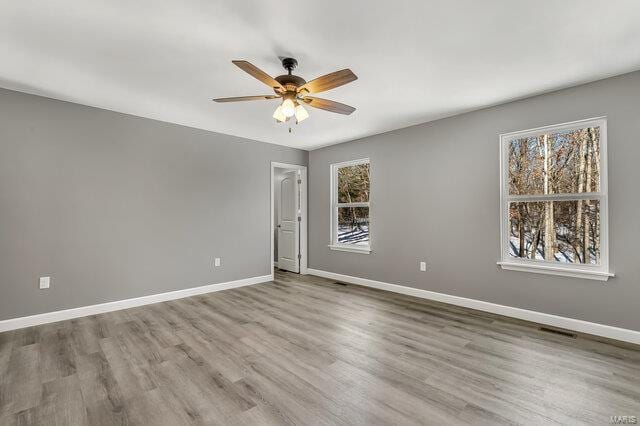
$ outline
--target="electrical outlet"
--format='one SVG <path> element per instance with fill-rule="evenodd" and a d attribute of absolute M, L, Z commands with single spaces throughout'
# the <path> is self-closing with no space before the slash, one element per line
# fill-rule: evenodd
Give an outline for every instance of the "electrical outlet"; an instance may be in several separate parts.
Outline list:
<path fill-rule="evenodd" d="M 216 267 L 220 267 L 221 265 L 221 259 L 219 258 L 214 258 L 214 266 Z"/>
<path fill-rule="evenodd" d="M 425 270 L 426 272 L 426 262 L 422 261 L 419 264 L 420 271 L 424 272 Z"/>
<path fill-rule="evenodd" d="M 42 289 L 47 289 L 50 287 L 50 283 L 51 279 L 50 277 L 40 277 L 39 284 L 39 288 Z"/>

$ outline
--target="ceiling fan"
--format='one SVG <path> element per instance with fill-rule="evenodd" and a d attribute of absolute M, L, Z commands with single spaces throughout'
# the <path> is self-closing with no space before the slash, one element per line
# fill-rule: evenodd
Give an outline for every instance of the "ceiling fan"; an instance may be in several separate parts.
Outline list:
<path fill-rule="evenodd" d="M 282 102 L 274 112 L 273 117 L 280 122 L 287 122 L 294 116 L 297 124 L 310 116 L 302 104 L 340 114 L 348 115 L 355 111 L 354 107 L 333 101 L 307 95 L 323 92 L 338 87 L 356 80 L 357 76 L 349 69 L 345 69 L 322 76 L 308 82 L 302 78 L 291 73 L 297 66 L 297 60 L 293 58 L 283 58 L 282 65 L 289 73 L 273 78 L 248 61 L 240 60 L 232 61 L 236 66 L 272 88 L 275 95 L 247 96 L 212 99 L 216 102 L 230 102 L 260 100 L 267 100 L 281 98 Z"/>

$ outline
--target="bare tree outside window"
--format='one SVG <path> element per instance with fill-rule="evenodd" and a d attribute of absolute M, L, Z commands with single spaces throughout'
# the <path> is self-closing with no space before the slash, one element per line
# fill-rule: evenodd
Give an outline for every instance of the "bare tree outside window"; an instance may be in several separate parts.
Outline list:
<path fill-rule="evenodd" d="M 358 160 L 358 161 L 335 165 L 332 168 L 334 175 L 333 201 L 334 207 L 334 244 L 343 245 L 368 247 L 370 242 L 369 225 L 370 177 L 370 164 L 368 160 Z"/>
<path fill-rule="evenodd" d="M 515 258 L 574 264 L 599 265 L 601 260 L 601 232 L 600 193 L 601 187 L 600 126 L 552 131 L 509 139 L 506 146 L 508 151 L 507 162 L 508 195 L 510 199 L 508 206 L 508 255 Z"/>

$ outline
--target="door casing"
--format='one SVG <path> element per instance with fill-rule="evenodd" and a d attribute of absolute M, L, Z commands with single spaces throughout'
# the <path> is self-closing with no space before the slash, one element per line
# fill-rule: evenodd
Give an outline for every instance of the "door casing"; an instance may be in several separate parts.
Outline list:
<path fill-rule="evenodd" d="M 300 186 L 301 194 L 301 215 L 299 239 L 300 255 L 299 269 L 300 274 L 307 275 L 307 269 L 308 259 L 307 250 L 307 222 L 308 218 L 307 211 L 307 192 L 308 188 L 307 179 L 307 167 L 302 165 L 276 162 L 272 161 L 270 170 L 271 190 L 270 238 L 271 242 L 270 265 L 272 275 L 274 272 L 274 234 L 275 230 L 274 223 L 275 191 L 275 169 L 280 168 L 290 170 L 299 170 L 301 182 Z"/>

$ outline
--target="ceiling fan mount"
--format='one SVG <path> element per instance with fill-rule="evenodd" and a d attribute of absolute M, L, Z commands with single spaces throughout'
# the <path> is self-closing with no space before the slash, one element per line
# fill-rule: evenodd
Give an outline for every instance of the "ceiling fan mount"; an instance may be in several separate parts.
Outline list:
<path fill-rule="evenodd" d="M 216 102 L 231 102 L 255 100 L 267 100 L 279 98 L 283 101 L 272 116 L 278 121 L 285 122 L 295 116 L 296 122 L 301 122 L 309 116 L 302 104 L 332 112 L 347 115 L 351 114 L 356 109 L 350 106 L 333 101 L 309 96 L 307 95 L 326 91 L 354 81 L 358 78 L 350 69 L 344 69 L 319 77 L 308 82 L 300 76 L 293 75 L 292 71 L 298 66 L 298 60 L 288 57 L 281 60 L 283 67 L 287 70 L 287 74 L 281 75 L 274 78 L 247 61 L 241 60 L 232 61 L 235 65 L 273 89 L 274 95 L 247 96 L 227 98 L 220 98 L 212 99 Z"/>
<path fill-rule="evenodd" d="M 292 70 L 296 68 L 298 64 L 297 60 L 295 58 L 291 58 L 287 57 L 282 59 L 282 65 L 288 72 L 290 75 L 292 72 Z"/>

